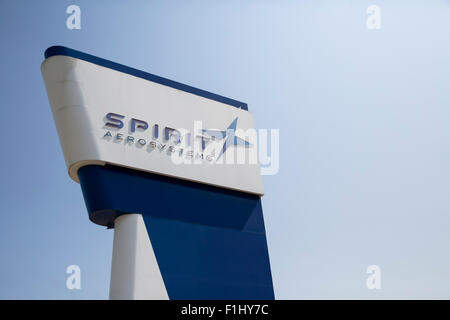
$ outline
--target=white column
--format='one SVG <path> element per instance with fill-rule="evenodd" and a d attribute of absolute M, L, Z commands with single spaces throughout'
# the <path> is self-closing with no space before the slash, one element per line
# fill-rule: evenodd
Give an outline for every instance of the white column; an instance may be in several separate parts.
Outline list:
<path fill-rule="evenodd" d="M 148 234 L 146 228 L 143 218 L 141 214 L 127 214 L 119 217 L 115 220 L 114 238 L 111 273 L 110 292 L 110 299 L 133 299 L 137 300 L 146 299 L 168 299 L 167 293 Z"/>

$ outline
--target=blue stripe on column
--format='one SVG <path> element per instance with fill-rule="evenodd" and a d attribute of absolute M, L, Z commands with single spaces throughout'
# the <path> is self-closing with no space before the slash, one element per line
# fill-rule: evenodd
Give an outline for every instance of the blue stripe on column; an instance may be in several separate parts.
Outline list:
<path fill-rule="evenodd" d="M 167 291 L 170 299 L 274 299 L 272 280 L 261 203 L 259 196 L 162 176 L 109 165 L 105 166 L 90 165 L 79 168 L 78 175 L 90 219 L 96 223 L 112 227 L 115 217 L 128 213 L 142 213 Z"/>

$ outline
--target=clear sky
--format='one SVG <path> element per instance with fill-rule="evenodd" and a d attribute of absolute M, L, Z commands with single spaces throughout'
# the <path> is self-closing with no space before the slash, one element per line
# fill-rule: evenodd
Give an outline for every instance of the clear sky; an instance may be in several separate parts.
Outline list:
<path fill-rule="evenodd" d="M 89 222 L 79 185 L 68 177 L 40 70 L 44 50 L 51 45 L 63 45 L 248 103 L 258 128 L 280 129 L 280 169 L 278 174 L 264 177 L 265 193 L 263 204 L 276 297 L 284 299 L 341 298 L 450 298 L 450 0 L 260 1 L 34 1 L 0 0 L 0 100 L 1 114 L 0 201 L 1 205 L 0 242 L 0 299 L 106 299 L 108 295 L 113 232 Z M 65 268 L 72 263 L 82 267 L 81 290 L 67 290 Z M 381 290 L 368 290 L 366 286 L 366 267 L 374 264 L 381 267 Z M 381 30 L 368 30 L 366 8 L 373 3 L 381 7 Z M 66 9 L 71 3 L 81 7 L 81 30 L 68 30 Z"/>

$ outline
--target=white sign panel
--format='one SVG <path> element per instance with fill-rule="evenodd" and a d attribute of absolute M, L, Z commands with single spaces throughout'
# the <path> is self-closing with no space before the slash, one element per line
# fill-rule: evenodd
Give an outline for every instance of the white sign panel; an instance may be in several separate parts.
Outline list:
<path fill-rule="evenodd" d="M 43 62 L 41 68 L 69 174 L 77 182 L 77 169 L 86 164 L 111 164 L 226 188 L 262 195 L 263 189 L 260 168 L 257 158 L 257 142 L 252 115 L 247 111 L 216 100 L 161 84 L 133 75 L 70 56 L 56 55 L 48 58 Z"/>

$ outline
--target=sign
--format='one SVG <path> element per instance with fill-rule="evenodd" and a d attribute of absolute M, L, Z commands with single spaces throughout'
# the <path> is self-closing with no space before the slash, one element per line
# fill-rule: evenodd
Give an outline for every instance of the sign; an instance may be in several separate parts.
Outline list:
<path fill-rule="evenodd" d="M 42 72 L 70 177 L 80 184 L 90 220 L 99 225 L 115 228 L 111 274 L 110 298 L 117 299 L 274 299 L 274 294 L 261 200 L 263 189 L 257 155 L 257 139 L 252 117 L 244 103 L 195 88 L 71 49 L 57 46 L 46 49 Z"/>

